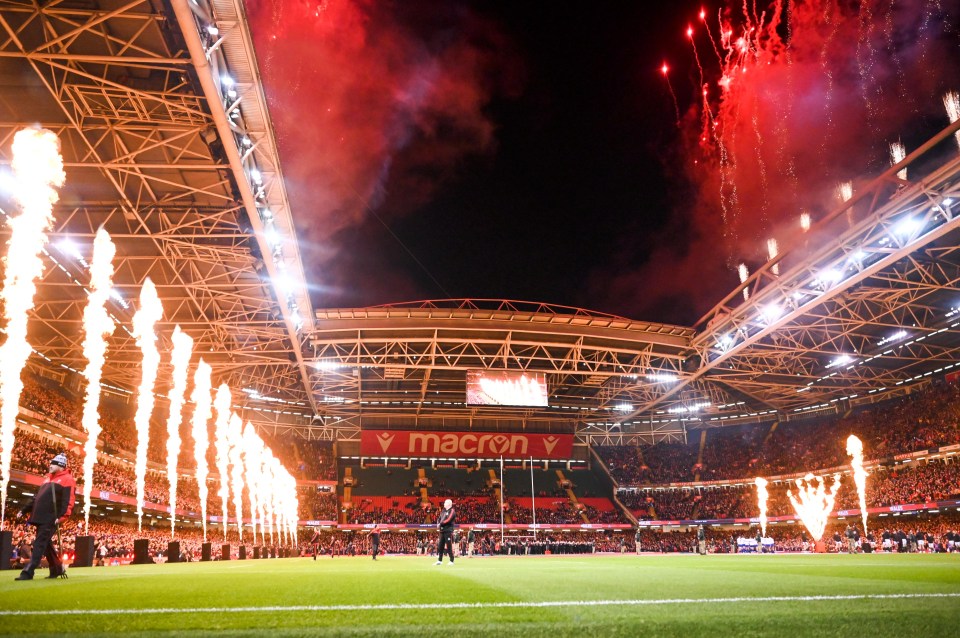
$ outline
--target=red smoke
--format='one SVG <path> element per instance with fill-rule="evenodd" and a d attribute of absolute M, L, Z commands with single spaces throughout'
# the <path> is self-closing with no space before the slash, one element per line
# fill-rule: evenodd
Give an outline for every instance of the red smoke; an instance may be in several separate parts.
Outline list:
<path fill-rule="evenodd" d="M 332 241 L 338 233 L 357 225 L 374 213 L 385 220 L 415 209 L 457 171 L 458 163 L 467 156 L 492 152 L 495 146 L 494 125 L 483 111 L 493 96 L 514 91 L 518 81 L 501 62 L 508 47 L 495 29 L 475 15 L 452 5 L 416 2 L 390 3 L 368 0 L 278 1 L 249 1 L 248 14 L 278 142 L 287 191 L 291 201 L 309 279 L 324 286 L 338 285 L 334 258 L 340 242 Z"/>

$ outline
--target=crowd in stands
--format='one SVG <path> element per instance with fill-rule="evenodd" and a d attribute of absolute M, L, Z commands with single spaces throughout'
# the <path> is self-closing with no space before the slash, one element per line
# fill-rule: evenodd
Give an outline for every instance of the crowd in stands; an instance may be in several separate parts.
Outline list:
<path fill-rule="evenodd" d="M 16 433 L 11 464 L 13 468 L 37 475 L 46 474 L 50 458 L 63 450 L 62 444 L 21 429 Z M 136 497 L 136 480 L 133 464 L 101 456 L 94 468 L 94 489 L 131 497 Z M 145 501 L 161 505 L 169 503 L 169 484 L 165 472 L 150 470 L 145 475 L 144 493 Z M 191 512 L 199 512 L 199 497 L 195 479 L 180 476 L 177 487 L 177 508 Z M 79 486 L 83 484 L 82 462 L 83 450 L 76 447 L 66 449 L 68 464 Z M 217 490 L 217 484 L 214 480 L 210 485 L 208 500 L 208 511 L 214 511 L 221 506 Z"/>
<path fill-rule="evenodd" d="M 137 446 L 137 436 L 130 406 L 104 396 L 100 405 L 101 453 L 94 468 L 94 488 L 115 494 L 132 497 L 136 496 L 136 481 L 133 464 L 122 461 L 123 456 L 132 458 Z M 59 384 L 28 372 L 23 375 L 24 389 L 21 399 L 22 406 L 38 413 L 52 425 L 65 426 L 64 433 L 82 440 L 81 424 L 82 404 L 79 398 L 70 396 Z M 50 460 L 56 453 L 65 452 L 68 457 L 68 464 L 78 483 L 82 484 L 83 445 L 40 435 L 20 426 L 16 432 L 12 457 L 12 467 L 36 475 L 45 475 Z M 280 445 L 272 442 L 271 447 L 287 467 L 294 467 L 294 457 L 301 459 L 300 469 L 307 480 L 336 480 L 336 470 L 332 442 Z M 154 465 L 145 475 L 145 501 L 161 505 L 169 504 L 169 486 L 166 475 L 166 421 L 154 419 L 151 423 L 148 458 Z M 195 480 L 181 475 L 177 488 L 177 508 L 191 512 L 200 512 L 199 496 Z M 311 520 L 335 520 L 337 505 L 329 496 L 310 499 L 310 506 L 300 509 Z M 181 445 L 179 464 L 183 471 L 189 471 L 194 465 L 189 407 L 181 425 Z M 212 479 L 208 492 L 207 508 L 209 512 L 218 512 L 221 506 L 216 481 Z M 208 453 L 208 468 L 216 468 L 215 453 L 212 445 Z M 120 456 L 116 460 L 105 454 Z"/>
<path fill-rule="evenodd" d="M 302 520 L 338 521 L 338 499 L 335 491 L 322 491 L 311 485 L 298 486 L 298 494 L 299 516 Z"/>
<path fill-rule="evenodd" d="M 312 481 L 337 481 L 337 466 L 335 460 L 334 447 L 332 441 L 298 441 L 291 445 L 292 450 L 286 456 L 293 457 L 296 469 L 296 479 Z"/>
<path fill-rule="evenodd" d="M 648 447 L 606 447 L 596 449 L 622 488 L 617 497 L 637 518 L 674 520 L 739 518 L 757 516 L 756 494 L 753 485 L 662 489 L 643 489 L 647 486 L 694 481 L 738 480 L 849 466 L 845 445 L 847 434 L 856 434 L 864 443 L 866 457 L 884 463 L 872 468 L 868 481 L 867 506 L 874 507 L 960 498 L 960 464 L 941 461 L 895 464 L 890 458 L 897 454 L 960 442 L 960 384 L 942 383 L 840 418 L 707 429 L 701 455 L 699 434 L 694 430 L 687 443 L 662 443 Z M 340 504 L 335 493 L 318 491 L 315 485 L 301 488 L 301 517 L 307 520 L 337 520 L 343 506 L 346 523 L 432 523 L 444 497 L 456 498 L 461 520 L 476 523 L 500 523 L 501 510 L 495 487 L 482 471 L 444 469 L 428 487 L 430 504 L 420 503 L 420 484 L 396 485 L 398 498 L 365 499 L 354 494 L 353 503 Z M 618 509 L 573 504 L 565 488 L 538 476 L 535 517 L 538 524 L 625 523 Z M 82 482 L 82 446 L 19 427 L 16 433 L 12 467 L 42 476 L 53 454 L 66 451 L 73 475 Z M 337 479 L 336 447 L 329 441 L 270 442 L 272 446 L 302 481 L 333 481 Z M 78 432 L 81 402 L 51 380 L 25 373 L 23 406 Z M 115 397 L 105 398 L 101 406 L 104 449 L 129 458 L 137 445 L 130 406 Z M 163 505 L 170 500 L 165 470 L 165 423 L 154 420 L 148 457 L 155 464 L 146 474 L 145 501 Z M 130 498 L 137 493 L 132 463 L 102 455 L 95 467 L 94 488 Z M 503 516 L 506 522 L 529 524 L 535 520 L 529 501 L 506 494 Z M 792 483 L 770 483 L 769 516 L 794 514 L 786 494 Z M 178 508 L 194 513 L 200 510 L 195 480 L 181 476 L 178 482 Z M 859 501 L 850 475 L 843 477 L 835 509 L 859 509 Z M 186 413 L 182 431 L 181 465 L 189 469 L 193 463 L 188 417 Z M 212 515 L 221 511 L 215 482 L 210 484 L 207 508 Z M 207 459 L 211 468 L 216 468 L 212 447 Z"/>
<path fill-rule="evenodd" d="M 678 520 L 758 517 L 759 509 L 756 490 L 753 485 L 715 486 L 688 488 L 620 490 L 617 498 L 640 520 Z M 933 460 L 928 462 L 888 467 L 879 465 L 869 473 L 867 479 L 866 502 L 868 508 L 935 502 L 939 500 L 960 499 L 960 463 Z M 767 512 L 769 516 L 795 515 L 787 494 L 788 489 L 797 495 L 798 489 L 794 480 L 768 484 Z M 836 493 L 834 510 L 859 510 L 859 497 L 852 475 L 843 475 Z"/>
<path fill-rule="evenodd" d="M 20 399 L 21 406 L 37 413 L 53 421 L 70 427 L 79 431 L 82 411 L 78 400 L 68 398 L 59 392 L 54 391 L 50 386 L 51 382 L 47 379 L 29 374 L 22 374 L 23 388 Z"/>
<path fill-rule="evenodd" d="M 855 434 L 863 441 L 866 459 L 882 459 L 906 452 L 926 449 L 960 442 L 960 384 L 940 383 L 906 396 L 855 412 L 845 417 L 786 423 L 774 427 L 764 424 L 708 429 L 702 459 L 699 454 L 700 437 L 697 430 L 692 430 L 687 443 L 662 443 L 644 448 L 626 447 L 600 447 L 596 448 L 620 486 L 656 485 L 700 481 L 750 479 L 756 476 L 774 476 L 848 465 L 849 459 L 845 448 L 847 435 Z"/>

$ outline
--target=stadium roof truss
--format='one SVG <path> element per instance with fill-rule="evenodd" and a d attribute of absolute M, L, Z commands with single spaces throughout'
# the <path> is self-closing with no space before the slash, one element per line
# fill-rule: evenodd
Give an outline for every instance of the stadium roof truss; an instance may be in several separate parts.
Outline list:
<path fill-rule="evenodd" d="M 764 265 L 701 320 L 702 329 L 693 341 L 697 365 L 679 385 L 638 409 L 639 415 L 676 401 L 677 394 L 693 382 L 716 383 L 752 400 L 746 401 L 751 413 L 774 410 L 780 418 L 839 405 L 843 410 L 858 400 L 870 399 L 953 368 L 957 364 L 960 293 L 960 157 L 957 152 L 960 124 L 956 122 L 876 179 L 858 189 L 856 196 L 839 206 L 794 245 Z M 724 419 L 720 414 L 700 418 L 711 424 Z"/>
<path fill-rule="evenodd" d="M 111 340 L 105 379 L 129 391 L 139 382 L 139 353 L 128 330 L 139 290 L 147 276 L 157 285 L 166 312 L 159 331 L 166 347 L 175 323 L 187 331 L 248 418 L 264 426 L 310 438 L 355 439 L 361 427 L 570 431 L 596 443 L 648 443 L 686 439 L 687 428 L 791 418 L 882 397 L 955 368 L 960 327 L 960 163 L 955 142 L 957 122 L 858 191 L 731 293 L 693 328 L 636 321 L 573 308 L 510 301 L 452 300 L 313 312 L 251 38 L 241 0 L 133 0 L 35 3 L 9 0 L 0 4 L 0 153 L 5 162 L 15 130 L 35 122 L 59 134 L 67 170 L 30 335 L 36 352 L 55 366 L 82 370 L 81 325 L 93 234 L 104 225 L 118 245 L 114 315 L 120 326 Z M 536 371 L 547 376 L 551 403 L 545 409 L 465 406 L 465 372 L 480 368 Z M 0 208 L 13 206 L 0 194 Z"/>
<path fill-rule="evenodd" d="M 354 310 L 318 311 L 310 381 L 323 412 L 321 423 L 349 439 L 362 427 L 480 428 L 569 428 L 596 443 L 644 443 L 685 439 L 687 429 L 788 419 L 822 411 L 844 411 L 854 404 L 884 397 L 957 366 L 960 318 L 960 163 L 954 141 L 957 123 L 869 183 L 731 293 L 700 322 L 701 330 L 637 322 L 571 308 L 498 301 L 452 300 Z M 544 371 L 550 382 L 550 408 L 491 408 L 465 405 L 465 371 L 474 368 Z"/>
<path fill-rule="evenodd" d="M 693 329 L 641 322 L 569 308 L 530 303 L 493 300 L 443 300 L 352 310 L 318 310 L 313 338 L 311 384 L 322 410 L 321 424 L 339 431 L 339 437 L 354 437 L 361 427 L 392 427 L 508 429 L 527 428 L 544 431 L 560 427 L 573 431 L 579 424 L 617 412 L 628 395 L 635 400 L 652 400 L 657 394 L 651 375 L 679 376 Z M 488 368 L 546 373 L 551 397 L 549 408 L 466 406 L 465 383 L 467 370 Z"/>
<path fill-rule="evenodd" d="M 130 333 L 136 298 L 146 277 L 155 282 L 165 310 L 158 332 L 165 347 L 176 323 L 194 338 L 196 352 L 213 366 L 215 382 L 232 386 L 236 402 L 254 422 L 290 421 L 291 411 L 313 417 L 312 395 L 304 384 L 303 338 L 312 328 L 312 315 L 275 144 L 241 2 L 119 0 L 96 2 L 3 2 L 0 6 L 0 150 L 6 163 L 13 134 L 22 127 L 38 124 L 59 135 L 67 178 L 58 203 L 30 337 L 37 354 L 68 369 L 82 370 L 82 320 L 93 235 L 103 225 L 117 244 L 114 315 L 119 325 L 109 345 L 105 379 L 122 388 L 134 388 L 139 381 L 139 351 Z M 15 204 L 2 197 L 5 212 Z"/>

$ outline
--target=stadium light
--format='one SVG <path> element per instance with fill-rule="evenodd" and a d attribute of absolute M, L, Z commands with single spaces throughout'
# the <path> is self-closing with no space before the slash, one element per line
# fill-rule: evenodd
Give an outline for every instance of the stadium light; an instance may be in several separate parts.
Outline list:
<path fill-rule="evenodd" d="M 847 354 L 841 354 L 835 358 L 832 362 L 828 363 L 826 367 L 828 368 L 846 365 L 847 364 L 853 361 L 853 357 Z"/>
<path fill-rule="evenodd" d="M 733 345 L 734 341 L 733 337 L 729 334 L 725 334 L 720 336 L 715 347 L 721 351 L 725 351 Z"/>
<path fill-rule="evenodd" d="M 646 375 L 647 380 L 657 382 L 675 382 L 679 380 L 679 376 L 675 374 L 663 372 L 654 372 Z"/>
<path fill-rule="evenodd" d="M 761 310 L 761 315 L 764 321 L 768 324 L 772 324 L 783 315 L 783 309 L 778 303 L 770 303 Z"/>
<path fill-rule="evenodd" d="M 896 341 L 902 340 L 904 338 L 909 334 L 904 330 L 900 330 L 880 340 L 876 345 L 880 346 Z"/>
<path fill-rule="evenodd" d="M 276 247 L 280 245 L 280 235 L 272 225 L 267 228 L 265 232 L 265 236 L 268 242 L 272 247 Z"/>
<path fill-rule="evenodd" d="M 12 172 L 8 166 L 2 166 L 0 169 L 0 193 L 8 194 L 13 193 L 16 187 L 16 181 Z"/>
<path fill-rule="evenodd" d="M 907 238 L 911 237 L 920 231 L 923 227 L 922 221 L 911 217 L 906 217 L 897 223 L 894 228 L 894 233 L 903 238 Z"/>
<path fill-rule="evenodd" d="M 126 301 L 122 296 L 118 289 L 114 288 L 111 288 L 110 293 L 110 297 L 117 301 L 124 309 L 129 309 L 129 305 Z"/>
<path fill-rule="evenodd" d="M 64 238 L 58 242 L 58 246 L 62 252 L 75 259 L 83 259 L 83 257 L 76 245 L 70 238 Z"/>
<path fill-rule="evenodd" d="M 614 409 L 620 412 L 631 412 L 634 408 L 633 404 L 625 403 L 617 404 Z"/>
<path fill-rule="evenodd" d="M 843 277 L 842 273 L 834 268 L 829 268 L 821 271 L 815 283 L 824 288 L 834 285 L 840 281 Z"/>
<path fill-rule="evenodd" d="M 273 279 L 275 285 L 281 293 L 285 296 L 291 293 L 293 289 L 292 281 L 288 275 L 282 273 Z"/>

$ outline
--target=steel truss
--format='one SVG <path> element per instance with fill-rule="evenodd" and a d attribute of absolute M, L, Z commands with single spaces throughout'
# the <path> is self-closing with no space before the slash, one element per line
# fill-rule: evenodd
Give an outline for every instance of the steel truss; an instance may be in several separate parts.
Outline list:
<path fill-rule="evenodd" d="M 291 317 L 291 305 L 274 289 L 274 247 L 265 239 L 261 209 L 269 205 L 278 225 L 292 226 L 262 92 L 255 84 L 255 63 L 244 20 L 224 10 L 234 22 L 216 47 L 205 47 L 206 67 L 198 68 L 190 53 L 194 44 L 205 45 L 197 28 L 182 29 L 171 6 L 148 1 L 35 4 L 8 0 L 0 3 L 0 70 L 5 88 L 0 100 L 0 152 L 6 162 L 14 132 L 35 123 L 59 135 L 67 175 L 50 237 L 48 266 L 39 287 L 30 336 L 37 354 L 58 369 L 82 370 L 82 314 L 86 300 L 92 239 L 99 226 L 108 229 L 118 247 L 115 283 L 121 298 L 110 309 L 119 326 L 109 343 L 105 382 L 131 390 L 140 381 L 139 353 L 129 331 L 140 288 L 147 276 L 155 282 L 165 309 L 158 330 L 163 348 L 170 350 L 169 336 L 177 323 L 195 339 L 195 353 L 213 365 L 215 381 L 229 384 L 244 416 L 264 427 L 310 423 L 315 411 L 303 380 L 302 339 Z M 237 85 L 243 111 L 228 136 L 222 134 L 223 103 L 204 94 L 203 85 L 211 64 L 251 80 Z M 282 258 L 294 281 L 303 284 L 298 252 L 285 245 Z M 263 169 L 263 194 L 251 193 L 250 166 Z M 310 321 L 304 286 L 299 285 L 294 295 Z M 233 160 L 245 135 L 250 143 L 239 163 Z M 255 387 L 258 399 L 240 391 Z M 2 201 L 3 210 L 12 212 L 13 202 Z M 76 247 L 77 253 L 62 242 L 68 238 Z M 161 379 L 169 379 L 169 370 L 161 370 Z"/>
<path fill-rule="evenodd" d="M 657 382 L 646 379 L 651 373 L 679 375 L 693 333 L 691 329 L 641 322 L 569 308 L 518 302 L 479 300 L 447 300 L 353 310 L 317 311 L 317 330 L 311 337 L 313 356 L 312 386 L 322 408 L 321 422 L 351 438 L 362 427 L 486 428 L 564 429 L 571 432 L 590 419 L 605 419 L 625 401 L 654 395 Z M 466 370 L 487 368 L 545 372 L 550 390 L 550 408 L 485 408 L 464 405 Z"/>
<path fill-rule="evenodd" d="M 193 336 L 199 353 L 214 366 L 217 381 L 229 383 L 244 414 L 272 433 L 319 439 L 355 439 L 361 427 L 476 428 L 576 432 L 579 442 L 635 444 L 685 440 L 688 428 L 790 418 L 826 409 L 838 410 L 909 388 L 956 366 L 960 323 L 960 164 L 954 143 L 958 122 L 874 180 L 817 225 L 733 291 L 693 328 L 645 323 L 579 309 L 509 301 L 455 300 L 312 313 L 271 124 L 241 0 L 141 0 L 77 3 L 0 0 L 0 154 L 6 154 L 15 130 L 37 122 L 60 136 L 67 172 L 31 331 L 39 362 L 60 370 L 83 368 L 80 325 L 88 280 L 87 266 L 61 241 L 70 238 L 88 259 L 93 235 L 103 225 L 118 243 L 116 284 L 122 298 L 110 307 L 120 326 L 110 342 L 106 381 L 129 390 L 139 381 L 139 355 L 128 331 L 139 288 L 148 276 L 157 284 L 166 311 L 160 330 L 164 344 L 176 323 Z M 465 371 L 476 368 L 527 370 L 546 374 L 551 395 L 549 408 L 483 408 L 464 406 Z"/>
<path fill-rule="evenodd" d="M 918 381 L 954 367 L 960 345 L 953 309 L 959 304 L 960 265 L 960 164 L 954 139 L 960 123 L 955 123 L 862 189 L 810 231 L 810 235 L 763 266 L 698 323 L 703 329 L 693 341 L 697 366 L 681 384 L 637 409 L 637 415 L 676 404 L 678 395 L 693 382 L 718 384 L 749 398 L 750 413 L 767 411 L 786 419 L 821 408 L 836 410 Z M 707 413 L 700 417 L 702 424 L 716 424 L 724 418 Z M 910 172 L 910 180 L 897 175 L 903 170 Z M 750 300 L 741 302 L 744 289 Z"/>

